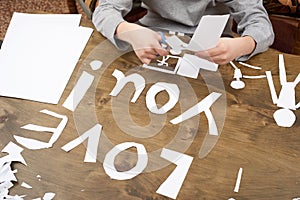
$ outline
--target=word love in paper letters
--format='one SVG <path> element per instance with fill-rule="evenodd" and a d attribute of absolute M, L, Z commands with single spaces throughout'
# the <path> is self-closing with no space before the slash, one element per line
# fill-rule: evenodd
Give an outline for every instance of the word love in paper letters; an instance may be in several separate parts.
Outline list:
<path fill-rule="evenodd" d="M 110 178 L 118 180 L 126 180 L 131 179 L 143 172 L 147 165 L 148 161 L 148 157 L 147 152 L 143 144 L 139 144 L 134 142 L 126 142 L 117 145 L 110 150 L 105 156 L 103 166 L 106 173 Z M 193 161 L 193 157 L 169 149 L 163 148 L 160 155 L 163 158 L 177 165 L 175 169 L 165 181 L 160 186 L 156 192 L 160 194 L 171 198 L 176 199 L 184 180 Z M 146 95 L 146 105 L 150 112 L 157 114 L 164 114 L 171 110 L 178 102 L 180 90 L 177 85 L 164 82 L 157 82 L 151 86 Z M 57 128 L 44 127 L 30 124 L 21 127 L 28 130 L 33 130 L 43 132 L 52 132 L 53 134 L 48 143 L 15 135 L 17 142 L 29 149 L 40 149 L 52 147 L 59 137 L 65 127 L 68 120 L 66 116 L 62 115 L 46 110 L 42 110 L 41 112 L 50 116 L 62 119 Z M 170 121 L 173 124 L 178 124 L 195 116 L 203 112 L 208 119 L 210 135 L 218 135 L 216 123 L 210 109 L 214 102 L 216 102 L 221 95 L 220 93 L 212 92 L 201 101 Z M 78 146 L 86 140 L 88 141 L 84 162 L 96 162 L 98 146 L 102 130 L 102 125 L 96 124 L 77 138 L 63 146 L 62 149 L 67 152 Z M 131 100 L 132 104 L 136 102 L 145 87 L 145 81 L 144 77 L 136 73 L 126 76 L 120 71 L 115 69 L 112 75 L 117 79 L 117 83 L 109 95 L 113 96 L 117 96 L 127 83 L 133 83 L 135 87 L 135 92 Z M 74 111 L 93 81 L 93 76 L 84 71 L 64 104 L 65 107 L 72 111 Z M 127 171 L 120 172 L 115 168 L 114 163 L 116 156 L 123 151 L 132 147 L 136 148 L 138 157 L 135 167 Z M 155 96 L 161 91 L 166 91 L 169 96 L 169 101 L 159 109 L 155 101 Z M 103 63 L 99 61 L 94 61 L 90 64 L 99 66 L 92 69 L 99 69 Z M 79 95 L 75 99 L 74 90 L 79 90 Z"/>

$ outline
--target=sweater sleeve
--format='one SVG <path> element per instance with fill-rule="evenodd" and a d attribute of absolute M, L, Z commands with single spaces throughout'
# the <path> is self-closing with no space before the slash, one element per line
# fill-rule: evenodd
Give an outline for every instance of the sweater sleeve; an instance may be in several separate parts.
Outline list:
<path fill-rule="evenodd" d="M 237 23 L 237 32 L 241 37 L 246 36 L 250 36 L 254 39 L 256 43 L 256 47 L 252 53 L 238 58 L 238 60 L 243 61 L 247 60 L 253 56 L 259 53 L 263 52 L 267 50 L 269 46 L 271 46 L 274 40 L 274 35 L 272 25 L 270 21 L 267 13 L 263 5 L 262 0 L 225 0 L 223 1 L 230 9 L 231 15 Z"/>
<path fill-rule="evenodd" d="M 95 10 L 92 17 L 92 21 L 98 31 L 108 39 L 120 50 L 126 50 L 130 46 L 128 43 L 118 39 L 115 36 L 115 32 L 117 27 L 121 22 L 126 21 L 122 18 L 129 13 L 132 7 L 132 0 L 101 0 L 98 6 Z"/>

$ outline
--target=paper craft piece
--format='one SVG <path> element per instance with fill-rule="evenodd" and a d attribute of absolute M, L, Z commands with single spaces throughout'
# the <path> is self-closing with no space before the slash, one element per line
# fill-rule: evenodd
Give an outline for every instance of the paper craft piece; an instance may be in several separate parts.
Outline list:
<path fill-rule="evenodd" d="M 183 183 L 185 178 L 192 163 L 193 159 L 193 157 L 164 148 L 163 149 L 161 153 L 161 157 L 177 165 L 177 166 L 167 179 L 167 180 L 163 182 L 156 192 L 157 193 L 168 197 L 174 199 L 176 199 L 177 196 Z"/>
<path fill-rule="evenodd" d="M 231 60 L 230 64 L 234 69 L 234 79 L 236 79 L 232 81 L 230 85 L 232 88 L 237 89 L 241 89 L 245 87 L 245 83 L 244 82 L 240 80 L 243 76 L 240 69 L 236 67 L 236 66 Z"/>
<path fill-rule="evenodd" d="M 27 188 L 28 189 L 32 189 L 32 186 L 31 186 L 25 182 L 22 182 L 21 187 Z"/>
<path fill-rule="evenodd" d="M 253 76 L 243 75 L 243 78 L 251 79 L 255 79 L 266 78 L 266 75 L 261 75 Z"/>
<path fill-rule="evenodd" d="M 158 82 L 151 86 L 146 95 L 146 105 L 149 111 L 156 114 L 164 114 L 166 113 L 174 107 L 178 101 L 179 97 L 180 90 L 176 84 L 171 84 L 162 82 Z M 165 90 L 168 93 L 169 97 L 169 101 L 164 105 L 159 108 L 158 107 L 155 98 L 158 93 Z"/>
<path fill-rule="evenodd" d="M 181 50 L 186 48 L 188 45 L 181 40 L 175 35 L 174 35 L 170 37 L 167 37 L 166 42 L 170 47 L 172 51 L 173 52 L 169 52 L 174 55 L 178 55 L 181 54 Z"/>
<path fill-rule="evenodd" d="M 279 75 L 281 86 L 282 86 L 278 97 L 277 96 L 273 80 L 272 75 L 270 71 L 266 71 L 266 74 L 271 94 L 272 100 L 275 105 L 276 103 L 278 107 L 282 107 L 273 114 L 274 119 L 278 126 L 285 127 L 291 127 L 294 123 L 296 121 L 296 117 L 295 114 L 290 110 L 296 110 L 300 104 L 296 104 L 295 99 L 295 89 L 297 85 L 300 81 L 300 72 L 298 75 L 294 81 L 295 82 L 287 82 L 286 76 L 286 72 L 284 63 L 284 59 L 282 54 L 279 54 Z"/>
<path fill-rule="evenodd" d="M 240 64 L 246 67 L 252 68 L 253 69 L 260 70 L 263 68 L 260 67 L 251 65 L 246 63 L 241 62 L 237 62 Z"/>
<path fill-rule="evenodd" d="M 87 142 L 86 152 L 84 160 L 84 162 L 90 162 L 94 163 L 96 162 L 98 146 L 102 130 L 102 126 L 100 124 L 96 124 L 96 125 L 87 131 L 79 137 L 65 145 L 61 148 L 65 151 L 68 152 L 79 145 L 80 144 L 85 140 L 88 138 L 88 144 Z"/>
<path fill-rule="evenodd" d="M 24 159 L 21 154 L 22 150 L 24 149 L 15 144 L 11 142 L 9 142 L 1 151 L 9 154 L 5 156 L 0 158 L 0 199 L 10 199 L 19 200 L 23 199 L 24 196 L 19 196 L 17 195 L 13 196 L 9 195 L 9 189 L 13 187 L 14 186 L 13 182 L 17 182 L 17 177 L 16 179 L 15 173 L 17 173 L 17 170 L 12 170 L 11 167 L 11 163 L 14 162 L 20 162 L 24 164 L 25 165 L 27 165 Z"/>
<path fill-rule="evenodd" d="M 46 193 L 45 193 L 43 197 L 43 200 L 52 200 L 55 196 L 57 194 L 50 192 Z"/>
<path fill-rule="evenodd" d="M 95 71 L 101 68 L 101 67 L 103 63 L 102 62 L 98 60 L 95 60 L 90 63 L 91 68 Z"/>
<path fill-rule="evenodd" d="M 84 27 L 77 27 L 81 15 L 75 17 L 66 15 L 22 14 L 14 13 L 8 29 L 1 49 L 0 70 L 0 95 L 3 96 L 19 98 L 53 104 L 57 104 L 63 92 L 87 42 L 92 33 L 93 29 Z"/>
<path fill-rule="evenodd" d="M 183 76 L 191 78 L 197 79 L 199 72 L 200 69 L 203 69 L 211 71 L 217 71 L 218 67 L 218 64 L 211 62 L 205 59 L 203 59 L 197 56 L 189 54 L 184 54 L 184 55 L 181 62 L 177 72 L 177 74 Z"/>
<path fill-rule="evenodd" d="M 201 101 L 194 106 L 189 109 L 177 117 L 171 120 L 170 122 L 173 124 L 177 124 L 189 119 L 204 111 L 208 119 L 209 125 L 209 134 L 214 135 L 218 135 L 218 131 L 217 130 L 215 121 L 212 114 L 210 110 L 209 110 L 212 105 L 212 104 L 223 94 L 214 92 L 210 94 Z"/>
<path fill-rule="evenodd" d="M 10 142 L 3 148 L 2 152 L 7 153 L 8 153 L 8 155 L 4 157 L 0 158 L 0 167 L 4 165 L 5 163 L 14 161 L 19 162 L 20 162 L 25 165 L 27 165 L 21 153 L 23 150 L 23 148 L 19 147 L 19 146 L 12 142 Z"/>
<path fill-rule="evenodd" d="M 80 102 L 91 85 L 94 79 L 94 76 L 84 71 L 83 72 L 78 81 L 64 103 L 63 102 L 63 107 L 64 107 L 70 110 L 70 111 L 74 111 L 77 107 Z"/>
<path fill-rule="evenodd" d="M 48 148 L 52 147 L 59 137 L 64 129 L 66 125 L 68 120 L 67 116 L 57 114 L 57 113 L 51 111 L 45 110 L 41 110 L 40 112 L 54 117 L 62 119 L 60 123 L 57 128 L 52 128 L 29 124 L 22 127 L 21 128 L 29 130 L 44 132 L 45 131 L 49 132 L 53 132 L 53 134 L 49 141 L 50 142 L 44 142 L 37 140 L 14 135 L 14 137 L 18 143 L 19 143 L 29 149 L 35 150 L 38 149 Z"/>
<path fill-rule="evenodd" d="M 182 58 L 181 57 L 168 55 L 168 56 L 165 57 L 164 56 L 162 61 L 158 61 L 158 67 L 153 66 L 145 64 L 142 65 L 143 68 L 146 68 L 152 70 L 161 72 L 169 74 L 176 74 L 178 70 L 180 64 L 182 60 Z M 168 63 L 166 61 L 170 58 L 177 58 L 178 60 L 174 69 L 172 68 L 173 69 L 168 69 L 162 68 L 163 65 L 168 66 Z"/>
<path fill-rule="evenodd" d="M 136 90 L 132 99 L 131 100 L 132 103 L 135 103 L 138 98 L 142 92 L 145 87 L 145 79 L 140 75 L 135 73 L 127 76 L 125 78 L 125 75 L 120 71 L 116 69 L 115 69 L 112 75 L 117 79 L 117 82 L 110 94 L 112 96 L 117 96 L 123 88 L 127 83 L 131 82 L 133 83 Z"/>
<path fill-rule="evenodd" d="M 117 145 L 106 154 L 103 164 L 104 169 L 106 173 L 110 178 L 118 180 L 126 180 L 131 179 L 140 174 L 146 168 L 148 161 L 148 156 L 145 147 L 141 144 L 136 143 L 132 142 L 126 142 Z M 137 150 L 138 157 L 137 162 L 135 167 L 130 170 L 121 172 L 117 171 L 114 165 L 115 157 L 121 152 L 127 149 L 132 148 L 130 147 L 135 147 Z"/>
<path fill-rule="evenodd" d="M 207 15 L 202 17 L 192 38 L 187 48 L 188 50 L 195 51 L 202 51 L 210 49 L 216 46 L 221 35 L 224 29 L 229 18 L 229 15 Z"/>
<path fill-rule="evenodd" d="M 243 168 L 240 168 L 238 172 L 238 174 L 235 186 L 234 191 L 235 192 L 237 193 L 239 190 L 240 185 L 241 181 L 242 174 L 243 172 Z"/>

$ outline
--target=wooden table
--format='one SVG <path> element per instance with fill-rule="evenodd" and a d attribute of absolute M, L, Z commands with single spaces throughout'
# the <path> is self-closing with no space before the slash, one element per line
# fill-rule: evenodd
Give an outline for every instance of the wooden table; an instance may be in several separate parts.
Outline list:
<path fill-rule="evenodd" d="M 266 78 L 254 80 L 244 79 L 246 86 L 243 90 L 234 90 L 229 86 L 233 76 L 233 69 L 228 65 L 220 66 L 218 74 L 222 77 L 208 84 L 203 76 L 214 78 L 213 73 L 202 74 L 197 80 L 164 75 L 137 67 L 140 63 L 132 52 L 122 55 L 98 33 L 94 32 L 76 68 L 58 105 L 52 105 L 5 97 L 0 97 L 0 146 L 1 150 L 10 140 L 16 143 L 12 135 L 18 135 L 43 141 L 48 141 L 52 134 L 29 131 L 19 128 L 29 123 L 51 127 L 56 127 L 61 120 L 38 112 L 44 108 L 66 116 L 69 120 L 62 134 L 52 148 L 39 150 L 31 150 L 24 148 L 22 154 L 29 166 L 14 162 L 13 168 L 18 169 L 17 176 L 18 180 L 10 194 L 26 194 L 28 199 L 42 197 L 47 191 L 56 193 L 55 199 L 169 199 L 155 192 L 177 166 L 159 157 L 162 148 L 176 149 L 184 149 L 180 152 L 193 157 L 193 161 L 178 195 L 176 199 L 280 199 L 290 199 L 300 196 L 300 124 L 299 120 L 290 128 L 277 127 L 272 114 L 277 110 L 277 106 L 273 105 Z M 144 172 L 129 180 L 113 180 L 105 173 L 102 162 L 107 152 L 116 145 L 125 142 L 135 142 L 145 145 L 150 160 Z M 224 91 L 225 107 L 215 108 L 214 113 L 224 111 L 224 127 L 221 120 L 221 133 L 211 151 L 199 158 L 198 154 L 205 140 L 208 128 L 206 116 L 202 113 L 181 125 L 172 125 L 169 121 L 191 106 L 200 101 L 211 92 L 221 90 L 224 83 Z M 163 116 L 150 115 L 145 103 L 146 93 L 155 82 L 150 81 L 177 82 L 182 94 L 180 103 Z M 137 73 L 146 78 L 152 77 L 136 103 L 121 101 L 119 96 L 113 97 L 109 95 L 116 83 L 116 79 L 111 75 L 115 68 L 125 73 Z M 97 163 L 84 163 L 84 158 L 86 150 L 85 145 L 80 145 L 67 153 L 60 148 L 75 139 L 95 123 L 103 125 L 98 151 Z M 61 106 L 84 69 L 95 76 L 94 84 L 76 110 L 72 112 Z M 263 67 L 262 71 L 250 69 L 237 64 L 245 75 L 261 75 L 271 69 L 277 92 L 280 90 L 278 78 L 278 52 L 271 49 L 252 58 L 247 63 Z M 137 159 L 134 149 L 130 149 L 128 154 L 122 154 L 114 160 L 116 168 L 122 172 L 134 167 Z M 292 81 L 300 71 L 300 56 L 284 54 L 288 80 Z M 89 67 L 89 62 L 95 59 L 103 61 L 103 67 L 98 71 L 92 71 Z M 239 192 L 233 192 L 239 168 L 244 168 Z M 129 100 L 133 87 L 129 85 L 120 94 L 125 100 Z M 155 100 L 162 105 L 168 101 L 167 93 L 160 93 Z M 23 181 L 31 185 L 33 189 L 27 189 L 20 186 Z M 299 103 L 299 85 L 296 89 L 297 100 Z M 129 115 L 136 125 L 128 124 Z M 294 112 L 299 119 L 300 115 L 299 110 Z M 152 135 L 148 137 L 151 131 L 158 131 Z M 170 147 L 167 145 L 177 139 Z M 129 130 L 133 133 L 124 133 Z M 1 156 L 7 155 L 1 152 Z"/>

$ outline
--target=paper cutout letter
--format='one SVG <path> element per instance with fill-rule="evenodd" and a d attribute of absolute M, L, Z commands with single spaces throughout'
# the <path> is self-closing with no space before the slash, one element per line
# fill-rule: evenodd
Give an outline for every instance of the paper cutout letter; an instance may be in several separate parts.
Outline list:
<path fill-rule="evenodd" d="M 37 140 L 14 135 L 14 137 L 18 143 L 29 149 L 33 150 L 46 148 L 50 148 L 57 140 L 66 126 L 68 120 L 67 116 L 57 114 L 57 113 L 51 111 L 45 110 L 41 110 L 40 112 L 57 118 L 61 118 L 62 119 L 57 128 L 52 128 L 34 125 L 35 124 L 28 124 L 20 128 L 22 128 L 28 130 L 38 131 L 42 132 L 46 131 L 49 132 L 53 132 L 53 134 L 49 141 L 50 142 L 44 142 Z"/>
<path fill-rule="evenodd" d="M 138 175 L 146 168 L 148 161 L 148 156 L 145 147 L 141 144 L 136 143 L 132 142 L 127 142 L 117 145 L 106 154 L 103 164 L 104 169 L 106 173 L 110 178 L 118 180 L 126 180 L 131 179 Z M 114 165 L 114 161 L 116 156 L 121 152 L 127 149 L 131 148 L 132 147 L 136 147 L 138 156 L 138 159 L 135 167 L 128 171 L 120 172 L 117 171 Z"/>
<path fill-rule="evenodd" d="M 157 114 L 164 114 L 166 113 L 174 107 L 178 101 L 180 91 L 177 85 L 175 84 L 166 83 L 162 82 L 158 82 L 151 86 L 146 95 L 146 105 L 150 112 Z M 160 92 L 166 90 L 169 96 L 169 100 L 165 105 L 160 108 L 158 108 L 155 100 L 156 95 Z"/>
<path fill-rule="evenodd" d="M 117 96 L 125 85 L 129 82 L 133 82 L 136 90 L 134 95 L 131 101 L 134 104 L 142 92 L 145 87 L 145 82 L 144 78 L 140 75 L 135 73 L 127 76 L 126 78 L 122 71 L 115 69 L 112 75 L 117 79 L 117 82 L 114 88 L 111 92 L 110 95 L 113 96 Z"/>
<path fill-rule="evenodd" d="M 88 138 L 87 148 L 85 156 L 84 162 L 91 162 L 96 163 L 98 145 L 102 130 L 102 126 L 100 124 L 96 124 L 96 125 L 77 138 L 67 144 L 62 147 L 63 150 L 67 152 L 78 146 L 80 144 L 85 140 Z"/>
<path fill-rule="evenodd" d="M 192 163 L 193 159 L 193 157 L 184 154 L 171 150 L 163 148 L 162 152 L 161 153 L 161 157 L 177 165 L 175 169 L 166 180 L 161 185 L 156 192 L 160 194 L 168 197 L 174 199 L 176 199 L 177 196 L 183 183 L 185 178 Z"/>
<path fill-rule="evenodd" d="M 209 110 L 212 105 L 212 104 L 223 94 L 214 92 L 210 94 L 205 98 L 194 106 L 189 109 L 177 117 L 171 120 L 170 122 L 173 124 L 177 124 L 189 119 L 193 117 L 202 112 L 205 112 L 206 117 L 208 118 L 209 128 L 209 134 L 212 135 L 218 135 L 218 131 L 217 128 L 216 123 L 210 110 Z"/>
<path fill-rule="evenodd" d="M 278 107 L 282 107 L 273 114 L 274 119 L 278 126 L 285 127 L 291 127 L 294 123 L 296 121 L 296 117 L 295 114 L 290 110 L 295 110 L 299 108 L 300 102 L 296 105 L 295 98 L 295 89 L 297 85 L 300 81 L 300 72 L 294 81 L 292 82 L 287 82 L 286 76 L 286 72 L 284 62 L 283 54 L 279 54 L 279 75 L 280 81 L 281 87 L 282 85 L 278 98 L 277 96 L 273 80 L 272 75 L 270 71 L 266 71 L 266 74 L 271 94 L 271 97 L 274 104 L 277 104 Z"/>
<path fill-rule="evenodd" d="M 94 79 L 94 76 L 90 74 L 85 71 L 83 71 L 82 75 L 81 75 L 76 84 L 67 98 L 63 104 L 63 106 L 71 111 L 74 111 L 80 102 L 91 85 Z M 93 70 L 97 70 L 101 68 L 103 62 L 95 60 L 91 62 L 90 65 Z"/>

